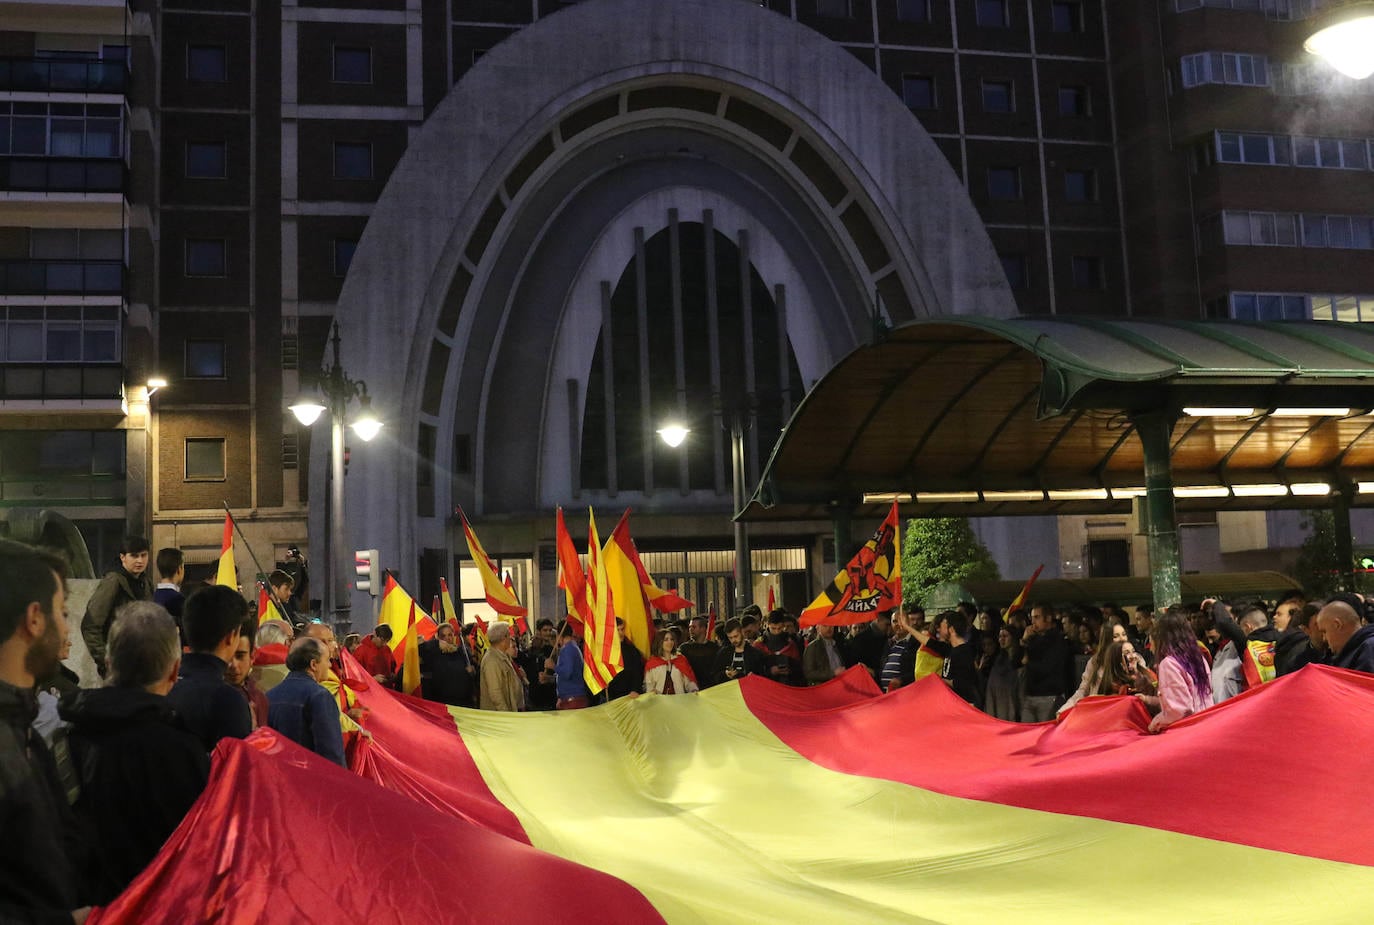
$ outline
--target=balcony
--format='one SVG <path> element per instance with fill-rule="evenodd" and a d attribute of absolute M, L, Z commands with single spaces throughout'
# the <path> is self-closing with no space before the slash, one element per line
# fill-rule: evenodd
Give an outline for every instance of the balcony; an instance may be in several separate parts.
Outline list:
<path fill-rule="evenodd" d="M 25 260 L 0 260 L 0 295 L 124 295 L 124 266 L 121 260 L 43 260 L 29 259 Z"/>
<path fill-rule="evenodd" d="M 123 193 L 126 181 L 126 169 L 122 160 L 105 158 L 3 157 L 0 161 L 0 191 L 59 193 Z"/>
<path fill-rule="evenodd" d="M 118 402 L 123 398 L 124 370 L 122 364 L 52 363 L 44 365 L 26 364 L 12 364 L 0 365 L 0 401 L 34 401 L 107 400 Z"/>
<path fill-rule="evenodd" d="M 128 82 L 128 71 L 124 61 L 76 60 L 33 58 L 0 58 L 0 91 L 107 93 L 124 95 Z"/>

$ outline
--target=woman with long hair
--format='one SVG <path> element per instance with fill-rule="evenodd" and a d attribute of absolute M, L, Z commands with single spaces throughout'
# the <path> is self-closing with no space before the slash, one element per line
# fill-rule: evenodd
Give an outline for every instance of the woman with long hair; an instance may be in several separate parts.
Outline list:
<path fill-rule="evenodd" d="M 646 662 L 644 687 L 645 693 L 676 694 L 695 692 L 700 688 L 686 658 L 678 650 L 682 633 L 675 627 L 668 627 L 659 636 L 659 650 L 657 655 Z"/>
<path fill-rule="evenodd" d="M 1018 672 L 1022 657 L 1018 636 L 1011 627 L 1005 625 L 999 628 L 997 635 L 997 651 L 988 664 L 986 690 L 983 709 L 990 715 L 1003 720 L 1017 722 L 1020 714 L 1020 700 L 1018 688 Z"/>
<path fill-rule="evenodd" d="M 1133 643 L 1127 640 L 1112 643 L 1107 652 L 1105 663 L 1107 667 L 1095 693 L 1106 696 L 1129 695 L 1141 695 L 1145 698 L 1153 698 L 1157 690 L 1157 675 L 1147 667 L 1143 659 L 1136 651 Z"/>
<path fill-rule="evenodd" d="M 1155 621 L 1152 633 L 1154 651 L 1157 657 L 1159 713 L 1152 719 L 1149 728 L 1151 732 L 1160 732 L 1179 720 L 1198 712 L 1212 705 L 1209 669 L 1200 644 L 1186 613 L 1180 607 L 1171 607 Z"/>
<path fill-rule="evenodd" d="M 1108 664 L 1108 651 L 1114 643 L 1127 641 L 1129 637 L 1123 623 L 1118 619 L 1111 619 L 1103 624 L 1095 651 L 1089 659 L 1083 670 L 1080 684 L 1074 693 L 1059 710 L 1061 714 L 1075 705 L 1084 697 L 1098 693 Z"/>

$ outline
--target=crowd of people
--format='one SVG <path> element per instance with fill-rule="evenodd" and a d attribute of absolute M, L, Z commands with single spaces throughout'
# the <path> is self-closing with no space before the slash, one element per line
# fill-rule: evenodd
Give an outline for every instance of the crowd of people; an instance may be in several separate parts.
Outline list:
<path fill-rule="evenodd" d="M 111 901 L 152 859 L 205 787 L 216 743 L 267 727 L 345 768 L 351 750 L 368 737 L 367 720 L 332 628 L 320 622 L 296 623 L 289 608 L 292 576 L 276 571 L 268 581 L 286 619 L 259 620 L 237 589 L 217 586 L 186 587 L 180 551 L 164 548 L 152 561 L 161 582 L 150 579 L 148 542 L 129 537 L 119 562 L 94 592 L 79 628 L 99 667 L 102 686 L 83 689 L 63 662 L 70 646 L 64 562 L 39 551 L 0 558 L 0 832 L 0 922 L 83 922 L 91 906 Z M 651 652 L 640 652 L 620 622 L 623 668 L 601 692 L 587 688 L 581 634 L 573 621 L 540 620 L 524 635 L 503 621 L 487 625 L 484 641 L 447 623 L 419 647 L 419 694 L 440 703 L 498 711 L 579 709 L 622 697 L 684 695 L 753 675 L 791 686 L 822 685 L 858 666 L 886 694 L 935 674 L 958 696 L 1000 720 L 1044 722 L 1092 696 L 1133 696 L 1148 711 L 1153 732 L 1312 662 L 1374 674 L 1374 608 L 1357 595 L 1342 594 L 1317 603 L 1292 594 L 1274 604 L 1206 600 L 1192 607 L 1149 608 L 1029 606 L 1006 614 L 967 603 L 932 616 L 912 604 L 851 626 L 815 626 L 803 634 L 793 613 L 750 605 L 718 627 L 706 616 L 656 622 Z M 344 642 L 362 669 L 378 683 L 412 690 L 393 651 L 391 629 L 385 625 Z"/>

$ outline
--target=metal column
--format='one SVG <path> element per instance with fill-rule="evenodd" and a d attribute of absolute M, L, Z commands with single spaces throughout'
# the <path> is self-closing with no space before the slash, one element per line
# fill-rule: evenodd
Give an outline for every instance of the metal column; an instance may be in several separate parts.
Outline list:
<path fill-rule="evenodd" d="M 1143 448 L 1146 495 L 1140 508 L 1144 521 L 1152 581 L 1153 601 L 1156 611 L 1181 603 L 1180 558 L 1171 466 L 1171 434 L 1178 415 L 1171 411 L 1154 411 L 1131 416 Z"/>

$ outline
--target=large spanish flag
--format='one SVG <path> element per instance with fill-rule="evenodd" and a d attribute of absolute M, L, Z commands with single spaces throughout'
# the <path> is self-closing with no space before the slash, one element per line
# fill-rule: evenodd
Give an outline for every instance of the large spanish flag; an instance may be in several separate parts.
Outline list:
<path fill-rule="evenodd" d="M 1374 828 L 1360 823 L 1374 752 L 1359 745 L 1374 734 L 1374 677 L 1311 665 L 1150 736 L 1144 709 L 1132 698 L 1088 698 L 1054 723 L 1018 725 L 986 717 L 932 677 L 885 696 L 858 670 L 815 688 L 790 688 L 753 676 L 693 695 L 639 697 L 577 712 L 510 714 L 447 708 L 371 686 L 360 694 L 373 738 L 358 747 L 351 778 L 268 731 L 218 746 L 210 787 L 149 869 L 111 906 L 94 914 L 92 925 L 154 921 L 355 922 L 477 921 L 587 923 L 911 923 L 1073 925 L 1236 922 L 1239 901 L 1264 921 L 1355 925 L 1369 920 L 1362 898 L 1374 884 Z M 467 876 L 459 890 L 433 871 L 470 870 L 474 859 L 501 876 Z M 1237 799 L 1236 780 L 1268 782 L 1251 799 Z M 292 858 L 295 876 L 278 876 L 282 857 Z M 550 787 L 550 772 L 577 787 Z M 557 886 L 512 890 L 511 882 Z"/>

